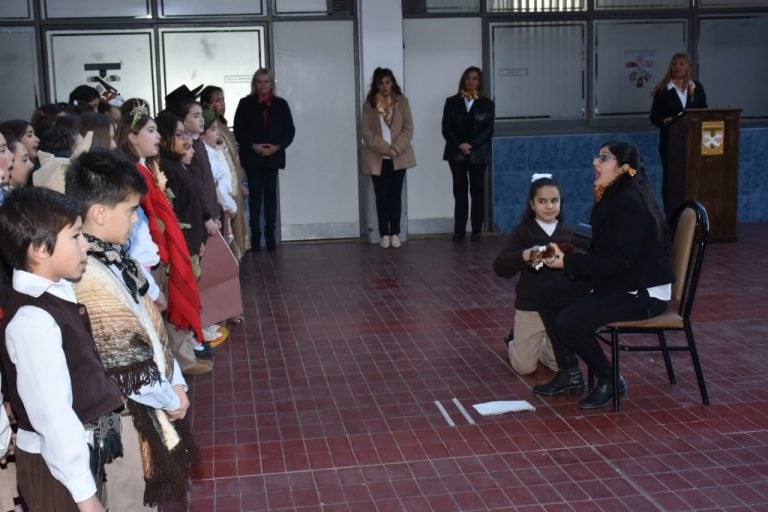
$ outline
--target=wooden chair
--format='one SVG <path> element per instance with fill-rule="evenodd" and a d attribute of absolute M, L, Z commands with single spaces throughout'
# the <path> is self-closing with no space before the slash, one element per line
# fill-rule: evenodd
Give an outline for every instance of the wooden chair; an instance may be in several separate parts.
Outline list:
<path fill-rule="evenodd" d="M 671 351 L 686 351 L 690 353 L 703 404 L 709 406 L 709 400 L 698 354 L 690 318 L 692 313 L 698 281 L 702 266 L 709 230 L 708 216 L 705 208 L 697 201 L 686 201 L 678 207 L 669 224 L 673 234 L 672 251 L 672 264 L 675 280 L 672 286 L 672 302 L 677 304 L 677 309 L 671 308 L 663 314 L 646 320 L 614 322 L 607 325 L 596 332 L 597 339 L 611 346 L 612 351 L 613 381 L 614 389 L 618 389 L 620 351 L 661 351 L 665 362 L 670 384 L 676 384 L 676 379 L 670 356 Z M 621 343 L 618 338 L 625 334 L 657 334 L 659 343 L 652 345 L 630 345 Z M 668 345 L 665 335 L 665 331 L 684 331 L 687 345 Z M 615 412 L 620 412 L 620 400 L 619 393 L 614 393 L 613 407 Z M 589 382 L 591 389 L 594 379 L 590 371 Z"/>

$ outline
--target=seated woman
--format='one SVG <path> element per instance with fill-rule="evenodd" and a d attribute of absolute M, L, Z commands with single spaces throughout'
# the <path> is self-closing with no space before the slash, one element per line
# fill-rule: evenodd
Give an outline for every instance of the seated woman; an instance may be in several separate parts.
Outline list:
<path fill-rule="evenodd" d="M 628 386 L 621 376 L 618 390 L 613 389 L 611 364 L 593 333 L 594 329 L 611 322 L 646 319 L 664 313 L 671 296 L 671 284 L 674 278 L 669 258 L 664 218 L 649 186 L 637 149 L 629 143 L 612 141 L 604 144 L 593 160 L 595 201 L 590 217 L 593 235 L 590 251 L 586 254 L 564 253 L 554 244 L 555 256 L 545 262 L 551 268 L 563 268 L 568 280 L 563 279 L 541 288 L 538 298 L 540 315 L 552 344 L 559 370 L 553 381 L 532 387 L 535 393 L 548 396 L 569 392 L 580 395 L 584 388 L 584 379 L 576 356 L 581 357 L 598 379 L 597 385 L 587 397 L 579 402 L 579 407 L 585 409 L 600 408 L 611 404 L 615 391 L 625 396 Z"/>

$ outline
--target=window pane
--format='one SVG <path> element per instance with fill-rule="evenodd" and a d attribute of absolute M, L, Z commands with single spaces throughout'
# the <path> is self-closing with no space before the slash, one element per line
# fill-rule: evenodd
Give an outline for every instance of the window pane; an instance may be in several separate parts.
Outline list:
<path fill-rule="evenodd" d="M 4 79 L 2 85 L 2 94 L 0 94 L 0 112 L 2 112 L 2 121 L 17 118 L 29 120 L 40 98 L 40 81 L 38 71 L 38 47 L 34 29 L 30 27 L 6 27 L 0 29 L 0 62 L 6 63 L 5 72 L 12 75 L 13 79 Z"/>
<path fill-rule="evenodd" d="M 586 0 L 487 0 L 487 12 L 559 12 L 582 11 L 586 10 Z"/>
<path fill-rule="evenodd" d="M 328 4 L 327 0 L 275 0 L 275 14 L 327 14 L 328 10 Z"/>
<path fill-rule="evenodd" d="M 691 0 L 595 0 L 595 9 L 625 9 L 648 8 L 685 8 L 690 7 Z"/>
<path fill-rule="evenodd" d="M 148 0 L 122 0 L 118 2 L 105 2 L 101 0 L 46 0 L 43 7 L 45 18 L 85 18 L 108 17 L 146 17 L 150 15 L 149 4 Z"/>
<path fill-rule="evenodd" d="M 31 9 L 29 4 L 29 0 L 4 0 L 0 14 L 0 18 L 5 19 L 31 19 Z"/>
<path fill-rule="evenodd" d="M 250 83 L 254 72 L 265 65 L 264 32 L 260 27 L 210 27 L 203 29 L 160 29 L 161 50 L 161 67 L 163 71 L 162 96 L 184 83 L 190 88 L 200 85 L 215 85 L 224 89 L 224 95 L 228 105 L 228 118 L 232 121 L 238 100 L 250 93 Z"/>
<path fill-rule="evenodd" d="M 124 98 L 138 97 L 148 101 L 151 112 L 157 112 L 155 105 L 156 76 L 154 62 L 154 36 L 151 30 L 136 29 L 128 31 L 116 30 L 92 31 L 53 31 L 47 32 L 49 55 L 48 69 L 49 73 L 49 84 L 52 95 L 51 101 L 67 101 L 70 92 L 77 86 L 84 84 L 96 86 L 98 82 L 95 77 L 100 77 L 118 90 Z"/>
<path fill-rule="evenodd" d="M 585 24 L 580 22 L 567 23 L 540 23 L 491 26 L 493 85 L 497 119 L 554 118 L 585 118 L 585 106 Z"/>
<path fill-rule="evenodd" d="M 768 0 L 697 0 L 700 7 L 730 7 L 753 6 L 768 6 Z"/>
<path fill-rule="evenodd" d="M 426 12 L 431 13 L 447 13 L 454 12 L 458 13 L 465 12 L 479 12 L 479 0 L 425 0 Z"/>
<path fill-rule="evenodd" d="M 700 21 L 699 50 L 700 78 L 707 94 L 707 101 L 710 107 L 743 107 L 743 117 L 768 117 L 768 101 L 766 101 L 765 85 L 768 80 L 768 67 L 764 64 L 768 59 L 768 17 L 763 16 L 732 18 L 705 18 Z"/>
<path fill-rule="evenodd" d="M 169 17 L 182 16 L 227 15 L 236 15 L 240 14 L 255 15 L 260 15 L 264 14 L 263 7 L 263 0 L 229 0 L 225 1 L 197 0 L 160 0 L 160 12 L 162 16 Z"/>
<path fill-rule="evenodd" d="M 595 22 L 594 89 L 594 115 L 646 114 L 649 110 L 652 99 L 650 92 L 664 76 L 671 56 L 678 52 L 684 52 L 687 47 L 687 24 L 685 20 L 666 20 L 661 22 L 612 20 Z"/>

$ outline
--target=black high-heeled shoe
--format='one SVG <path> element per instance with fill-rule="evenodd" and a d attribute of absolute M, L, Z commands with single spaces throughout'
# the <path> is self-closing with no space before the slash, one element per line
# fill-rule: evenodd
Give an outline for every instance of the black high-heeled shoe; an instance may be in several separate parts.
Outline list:
<path fill-rule="evenodd" d="M 587 397 L 579 402 L 578 407 L 582 409 L 594 409 L 606 407 L 613 402 L 614 393 L 612 380 L 603 380 L 601 379 Z M 619 378 L 619 395 L 622 399 L 626 396 L 628 386 L 622 375 Z"/>
<path fill-rule="evenodd" d="M 568 392 L 574 395 L 579 395 L 584 391 L 585 385 L 584 377 L 579 368 L 571 370 L 560 370 L 552 381 L 544 384 L 533 386 L 533 392 L 545 396 L 551 396 L 561 394 Z"/>

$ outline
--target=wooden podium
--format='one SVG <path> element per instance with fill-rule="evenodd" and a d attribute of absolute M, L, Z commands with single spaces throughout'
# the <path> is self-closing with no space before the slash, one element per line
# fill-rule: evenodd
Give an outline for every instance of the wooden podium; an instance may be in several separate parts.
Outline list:
<path fill-rule="evenodd" d="M 710 229 L 709 239 L 713 241 L 737 241 L 736 231 L 738 198 L 739 128 L 741 108 L 722 108 L 718 109 L 688 109 L 682 117 L 669 126 L 668 164 L 669 181 L 665 205 L 677 205 L 686 200 L 692 199 L 701 202 L 709 213 Z"/>

